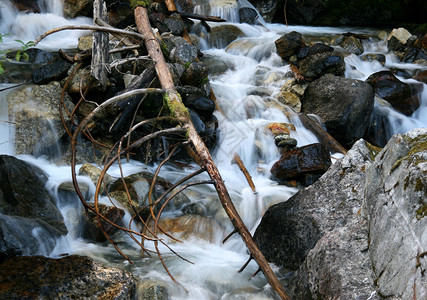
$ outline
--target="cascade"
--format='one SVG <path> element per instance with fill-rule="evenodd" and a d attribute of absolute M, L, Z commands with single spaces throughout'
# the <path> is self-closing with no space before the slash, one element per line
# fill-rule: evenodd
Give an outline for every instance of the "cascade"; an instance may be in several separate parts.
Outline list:
<path fill-rule="evenodd" d="M 296 31 L 315 41 L 325 37 L 330 39 L 348 31 L 371 34 L 375 31 L 370 29 L 291 26 L 264 23 L 260 18 L 261 25 L 239 24 L 238 8 L 250 6 L 247 1 L 222 0 L 208 1 L 195 1 L 195 13 L 220 16 L 228 21 L 223 24 L 208 24 L 212 27 L 233 26 L 244 34 L 230 44 L 223 41 L 200 40 L 201 49 L 204 54 L 227 65 L 227 71 L 210 75 L 210 83 L 217 98 L 220 111 L 215 112 L 219 125 L 219 141 L 213 152 L 214 159 L 224 179 L 233 201 L 248 229 L 253 233 L 266 209 L 273 204 L 286 200 L 297 192 L 296 188 L 279 185 L 270 176 L 270 168 L 281 157 L 272 135 L 265 130 L 268 125 L 277 122 L 294 124 L 296 130 L 291 132 L 291 136 L 302 146 L 317 142 L 317 138 L 303 126 L 297 115 L 291 111 L 284 112 L 284 107 L 278 104 L 274 97 L 286 81 L 291 79 L 290 69 L 275 52 L 275 40 L 285 33 Z M 18 157 L 44 169 L 49 179 L 47 186 L 55 196 L 69 233 L 57 241 L 52 252 L 47 254 L 43 245 L 34 253 L 58 257 L 64 253 L 86 255 L 113 266 L 129 269 L 138 278 L 157 278 L 168 283 L 173 299 L 202 299 L 273 298 L 273 293 L 264 277 L 259 275 L 248 281 L 249 277 L 256 271 L 257 265 L 253 262 L 241 273 L 236 273 L 248 258 L 245 246 L 239 236 L 233 236 L 223 245 L 222 240 L 233 229 L 223 210 L 212 187 L 206 186 L 188 189 L 187 195 L 191 200 L 206 209 L 206 216 L 214 222 L 214 232 L 209 240 L 195 236 L 183 242 L 170 245 L 173 249 L 195 264 L 190 264 L 179 259 L 162 245 L 160 249 L 171 272 L 189 293 L 171 282 L 157 258 L 138 259 L 138 249 L 126 235 L 121 241 L 127 255 L 133 257 L 134 265 L 128 265 L 110 244 L 91 244 L 83 238 L 80 226 L 83 218 L 81 206 L 78 198 L 58 193 L 58 187 L 61 183 L 70 181 L 71 173 L 69 166 L 56 166 L 43 158 L 24 155 Z M 20 46 L 14 40 L 19 39 L 26 41 L 33 40 L 40 34 L 55 27 L 72 24 L 91 24 L 91 20 L 87 18 L 68 20 L 62 16 L 61 1 L 45 0 L 40 5 L 43 10 L 41 14 L 20 14 L 6 3 L 0 13 L 0 33 L 11 33 L 0 45 L 0 49 Z M 414 65 L 398 63 L 393 55 L 389 54 L 385 42 L 365 43 L 365 51 L 387 54 L 385 66 L 375 62 L 365 62 L 355 55 L 346 56 L 346 77 L 364 80 L 371 74 L 378 71 L 397 67 L 412 71 L 420 67 Z M 396 133 L 406 132 L 414 128 L 427 126 L 427 88 L 425 84 L 420 107 L 412 116 L 406 116 L 377 102 L 374 108 L 387 120 L 387 138 Z M 0 93 L 0 153 L 13 154 L 13 145 L 7 142 L 13 140 L 13 124 L 8 123 L 7 91 Z M 54 34 L 38 46 L 45 49 L 71 48 L 76 46 L 77 38 L 84 33 L 77 31 Z M 252 192 L 238 166 L 230 163 L 234 153 L 239 154 L 250 174 L 257 189 L 256 195 Z M 192 172 L 191 168 L 183 170 L 173 166 L 165 166 L 159 175 L 172 182 Z M 147 166 L 139 162 L 131 161 L 122 165 L 125 175 L 146 171 L 155 172 L 155 166 Z M 94 184 L 86 177 L 81 176 L 77 179 L 88 186 L 88 193 L 94 195 Z M 40 238 L 51 242 L 44 232 L 34 228 L 32 235 L 35 239 Z M 116 166 L 109 170 L 109 175 L 119 178 L 121 170 Z M 129 222 L 131 216 L 126 212 L 125 222 Z M 108 198 L 101 197 L 101 202 L 108 203 Z M 199 175 L 198 179 L 207 179 L 207 175 Z M 207 223 L 199 222 L 200 227 L 207 227 Z M 411 80 L 399 78 L 406 83 Z M 335 159 L 340 155 L 332 154 Z"/>

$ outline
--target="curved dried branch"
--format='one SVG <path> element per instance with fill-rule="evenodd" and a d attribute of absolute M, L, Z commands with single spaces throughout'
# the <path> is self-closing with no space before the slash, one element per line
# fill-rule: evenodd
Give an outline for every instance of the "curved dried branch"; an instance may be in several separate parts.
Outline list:
<path fill-rule="evenodd" d="M 143 40 L 144 36 L 139 33 L 114 28 L 110 28 L 92 25 L 65 25 L 67 26 L 63 26 L 49 30 L 44 33 L 37 38 L 34 42 L 35 46 L 36 45 L 42 40 L 48 36 L 54 33 L 56 33 L 65 30 L 86 30 L 101 31 L 111 33 L 117 33 L 130 36 L 137 37 Z"/>

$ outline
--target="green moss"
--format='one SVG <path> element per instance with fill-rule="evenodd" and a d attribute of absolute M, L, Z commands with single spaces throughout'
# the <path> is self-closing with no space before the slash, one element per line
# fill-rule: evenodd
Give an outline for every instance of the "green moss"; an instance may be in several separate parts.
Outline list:
<path fill-rule="evenodd" d="M 378 154 L 382 149 L 383 148 L 377 147 L 367 142 L 365 142 L 366 146 L 368 149 L 370 153 L 370 156 L 371 160 L 375 160 L 375 159 Z"/>
<path fill-rule="evenodd" d="M 427 206 L 423 204 L 416 210 L 416 219 L 419 220 L 425 217 L 426 215 L 427 217 Z"/>
<path fill-rule="evenodd" d="M 160 47 L 163 54 L 166 60 L 168 60 L 169 59 L 170 53 L 167 46 L 166 47 L 166 43 L 163 41 L 162 41 L 158 44 L 160 44 Z"/>
<path fill-rule="evenodd" d="M 171 115 L 175 117 L 180 118 L 182 117 L 190 119 L 190 116 L 188 110 L 182 102 L 181 97 L 178 93 L 172 93 L 166 92 L 163 97 L 165 105 L 167 106 L 169 110 Z M 178 97 L 175 99 L 171 99 L 171 95 L 173 97 Z"/>
<path fill-rule="evenodd" d="M 408 186 L 409 184 L 409 176 L 407 176 L 404 181 L 404 189 L 405 191 Z"/>

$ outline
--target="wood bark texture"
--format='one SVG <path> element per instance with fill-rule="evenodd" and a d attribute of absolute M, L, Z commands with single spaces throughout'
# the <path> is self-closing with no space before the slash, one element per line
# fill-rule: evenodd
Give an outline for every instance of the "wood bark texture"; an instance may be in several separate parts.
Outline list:
<path fill-rule="evenodd" d="M 93 33 L 93 45 L 92 52 L 91 71 L 91 75 L 100 82 L 103 90 L 107 89 L 106 88 L 107 80 L 107 73 L 106 64 L 108 63 L 109 49 L 109 39 L 108 34 L 104 32 L 97 31 Z M 107 8 L 105 2 L 102 0 L 95 0 L 93 4 L 93 8 L 94 24 L 95 26 L 98 19 L 107 22 Z"/>

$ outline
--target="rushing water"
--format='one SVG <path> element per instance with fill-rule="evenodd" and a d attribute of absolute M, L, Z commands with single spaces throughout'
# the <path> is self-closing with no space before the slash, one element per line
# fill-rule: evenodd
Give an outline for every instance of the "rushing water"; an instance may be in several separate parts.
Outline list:
<path fill-rule="evenodd" d="M 279 104 L 274 97 L 289 78 L 289 69 L 275 52 L 274 41 L 285 33 L 296 30 L 312 41 L 333 38 L 347 31 L 374 34 L 375 30 L 348 28 L 322 28 L 268 24 L 259 19 L 259 25 L 237 24 L 238 18 L 237 8 L 251 5 L 246 1 L 240 1 L 238 6 L 234 0 L 197 2 L 196 12 L 221 16 L 231 22 L 223 24 L 208 23 L 211 27 L 233 25 L 239 28 L 245 35 L 231 44 L 218 47 L 221 43 L 208 39 L 199 41 L 204 54 L 224 62 L 230 67 L 226 72 L 210 76 L 210 81 L 220 109 L 216 114 L 219 122 L 219 141 L 213 155 L 232 198 L 247 227 L 253 232 L 266 209 L 272 204 L 286 200 L 295 193 L 297 189 L 279 185 L 270 179 L 270 167 L 281 156 L 266 126 L 274 122 L 294 123 L 296 130 L 290 134 L 298 141 L 299 146 L 317 142 L 316 137 L 303 127 L 296 114 Z M 55 257 L 65 253 L 86 255 L 108 264 L 127 269 L 140 278 L 157 278 L 168 283 L 173 299 L 261 299 L 272 298 L 273 294 L 262 274 L 248 280 L 258 267 L 252 261 L 243 273 L 236 273 L 248 258 L 246 247 L 236 234 L 223 245 L 222 240 L 233 229 L 220 204 L 213 189 L 209 186 L 189 190 L 187 194 L 193 202 L 206 208 L 207 216 L 215 231 L 209 238 L 193 237 L 181 243 L 170 243 L 174 250 L 195 264 L 180 260 L 165 247 L 161 247 L 161 251 L 172 274 L 188 291 L 171 282 L 157 258 L 140 258 L 138 248 L 125 236 L 118 242 L 135 263 L 130 265 L 118 254 L 112 246 L 89 243 L 82 238 L 78 220 L 83 219 L 81 206 L 77 198 L 65 199 L 57 191 L 60 184 L 65 181 L 70 181 L 71 173 L 69 166 L 58 167 L 40 158 L 21 156 L 21 158 L 41 167 L 49 176 L 48 186 L 57 197 L 58 205 L 64 216 L 69 233 L 58 241 L 53 253 L 46 253 L 41 247 L 40 253 Z M 11 46 L 14 39 L 34 40 L 38 35 L 51 28 L 67 24 L 90 23 L 89 19 L 83 18 L 67 20 L 62 17 L 57 5 L 61 1 L 45 0 L 43 14 L 19 14 L 10 7 L 2 7 L 0 31 L 12 33 L 3 46 Z M 389 54 L 384 41 L 364 45 L 366 51 L 387 54 L 385 66 L 372 62 L 365 62 L 355 55 L 346 57 L 346 77 L 363 80 L 376 71 L 397 67 L 411 71 L 418 66 L 397 63 L 393 55 Z M 427 91 L 424 87 L 421 106 L 412 116 L 407 117 L 389 108 L 376 104 L 376 109 L 382 112 L 389 122 L 388 135 L 399 132 L 405 132 L 413 128 L 427 126 Z M 7 123 L 7 93 L 3 92 L 0 98 L 0 122 L 1 144 L 8 144 L 7 148 L 0 148 L 1 153 L 13 153 L 7 141 L 13 140 L 13 124 Z M 53 36 L 39 46 L 50 49 L 68 46 L 75 47 L 77 38 L 81 33 L 66 34 Z M 234 153 L 239 154 L 252 177 L 257 190 L 256 195 L 252 192 L 237 165 L 230 164 Z M 191 173 L 193 169 L 184 170 L 166 166 L 159 175 L 173 182 L 182 177 L 185 172 Z M 153 169 L 138 162 L 124 163 L 125 175 Z M 89 192 L 93 194 L 94 186 L 86 177 L 78 178 L 90 186 Z M 109 173 L 118 177 L 120 173 L 118 168 L 112 168 Z M 205 222 L 200 221 L 200 227 L 207 226 Z"/>

